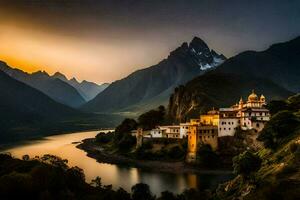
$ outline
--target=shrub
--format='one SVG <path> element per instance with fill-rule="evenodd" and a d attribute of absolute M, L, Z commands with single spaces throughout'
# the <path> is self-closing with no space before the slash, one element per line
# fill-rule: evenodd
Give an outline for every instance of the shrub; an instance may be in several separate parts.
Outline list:
<path fill-rule="evenodd" d="M 295 143 L 290 144 L 289 149 L 291 153 L 295 153 L 297 150 L 299 146 L 299 144 L 298 144 L 294 142 Z"/>
<path fill-rule="evenodd" d="M 132 200 L 153 200 L 155 199 L 152 194 L 148 185 L 143 183 L 140 183 L 135 185 L 131 188 L 132 194 Z"/>
<path fill-rule="evenodd" d="M 177 199 L 175 195 L 172 193 L 168 191 L 163 191 L 165 192 L 161 192 L 161 196 L 156 200 L 176 200 Z"/>
<path fill-rule="evenodd" d="M 110 132 L 108 133 L 100 132 L 100 133 L 96 135 L 96 142 L 101 143 L 105 143 L 103 144 L 111 142 L 113 139 L 114 133 Z"/>
<path fill-rule="evenodd" d="M 264 145 L 268 148 L 275 149 L 282 143 L 288 139 L 290 135 L 292 135 L 296 129 L 299 125 L 299 122 L 297 118 L 292 112 L 288 111 L 280 111 L 280 112 L 274 115 L 271 119 L 266 125 L 264 129 L 262 131 L 258 138 L 258 140 L 263 141 Z"/>
<path fill-rule="evenodd" d="M 248 151 L 245 151 L 245 152 L 233 158 L 233 164 L 234 172 L 241 175 L 245 178 L 248 178 L 254 172 L 255 172 L 260 169 L 262 161 L 259 156 Z"/>
<path fill-rule="evenodd" d="M 221 161 L 220 160 L 219 156 L 213 151 L 210 145 L 206 144 L 199 146 L 199 147 L 197 151 L 197 158 L 198 162 L 201 166 L 206 167 L 215 168 L 219 166 Z"/>
<path fill-rule="evenodd" d="M 155 128 L 155 126 L 156 126 L 163 123 L 165 115 L 165 110 L 164 106 L 159 106 L 158 109 L 154 110 L 151 110 L 139 116 L 138 119 L 139 124 L 143 129 L 148 130 Z"/>
<path fill-rule="evenodd" d="M 153 143 L 151 141 L 147 141 L 145 142 L 144 142 L 142 146 L 143 146 L 144 149 L 152 149 L 153 147 Z"/>
<path fill-rule="evenodd" d="M 131 131 L 137 128 L 137 122 L 133 119 L 126 118 L 120 125 L 116 127 L 114 136 L 114 140 L 117 142 L 121 140 L 123 138 L 124 134 L 130 134 Z"/>
<path fill-rule="evenodd" d="M 127 151 L 126 152 L 130 150 L 132 147 L 136 145 L 136 139 L 135 137 L 130 135 L 131 134 L 124 134 L 122 138 L 119 142 L 118 144 L 118 148 L 123 151 Z"/>
<path fill-rule="evenodd" d="M 178 146 L 175 146 L 171 148 L 168 152 L 168 157 L 172 159 L 179 159 L 183 157 L 185 153 L 183 149 Z"/>

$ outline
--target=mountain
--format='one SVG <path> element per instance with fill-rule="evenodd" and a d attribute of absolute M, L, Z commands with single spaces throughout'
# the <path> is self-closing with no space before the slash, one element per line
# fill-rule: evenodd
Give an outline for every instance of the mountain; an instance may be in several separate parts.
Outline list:
<path fill-rule="evenodd" d="M 221 72 L 238 74 L 245 74 L 249 75 L 263 78 L 267 78 L 272 81 L 285 88 L 296 93 L 300 91 L 300 59 L 299 61 L 300 53 L 300 36 L 290 41 L 276 44 L 275 44 L 266 50 L 261 52 L 251 51 L 247 51 L 239 54 L 227 60 L 220 68 L 216 69 L 216 71 Z"/>
<path fill-rule="evenodd" d="M 75 88 L 86 101 L 90 101 L 91 100 L 105 89 L 110 85 L 108 83 L 104 83 L 100 85 L 96 84 L 97 83 L 90 82 L 85 80 L 81 82 L 79 82 L 74 78 L 68 80 L 65 75 L 64 75 L 59 72 L 57 72 L 51 77 L 56 78 L 57 78 L 67 83 Z"/>
<path fill-rule="evenodd" d="M 65 82 L 57 78 L 53 78 L 43 71 L 40 71 L 30 74 L 18 69 L 11 68 L 4 62 L 0 61 L 0 70 L 4 72 L 13 78 L 20 81 L 25 83 L 30 86 L 39 90 L 53 99 L 58 102 L 72 107 L 79 107 L 86 102 L 76 89 Z"/>
<path fill-rule="evenodd" d="M 0 131 L 0 135 L 1 137 L 5 134 L 7 130 L 12 129 L 17 130 L 17 127 L 24 127 L 28 124 L 40 124 L 45 120 L 50 121 L 55 119 L 55 120 L 71 116 L 77 115 L 80 113 L 73 109 L 62 104 L 58 103 L 50 98 L 46 95 L 39 91 L 23 83 L 12 78 L 5 73 L 0 70 L 0 120 L 1 124 Z M 25 127 L 23 130 L 25 131 Z"/>
<path fill-rule="evenodd" d="M 120 123 L 121 119 L 119 116 L 109 115 L 99 115 L 84 113 L 55 101 L 40 91 L 26 84 L 11 77 L 2 71 L 0 69 L 0 146 L 5 143 L 17 141 L 34 137 L 69 132 L 100 129 L 106 127 L 114 127 L 115 125 Z"/>
<path fill-rule="evenodd" d="M 282 99 L 293 94 L 293 92 L 299 92 L 300 88 L 300 65 L 298 61 L 300 54 L 300 36 L 296 39 L 283 43 L 273 45 L 265 51 L 258 52 L 252 51 L 247 51 L 239 54 L 227 60 L 217 68 L 206 73 L 188 82 L 185 86 L 181 86 L 175 89 L 174 93 L 170 97 L 168 108 L 168 114 L 170 118 L 176 121 L 183 121 L 187 118 L 193 117 L 213 107 L 229 106 L 238 101 L 241 96 L 246 97 L 253 88 L 259 93 L 263 93 L 267 98 L 267 100 Z"/>
<path fill-rule="evenodd" d="M 245 75 L 226 74 L 226 73 L 209 72 L 194 79 L 186 84 L 187 85 L 177 87 L 169 99 L 168 112 L 169 117 L 178 122 L 183 122 L 192 117 L 198 117 L 199 113 L 203 113 L 214 107 L 225 107 L 230 106 L 238 102 L 242 95 L 245 100 L 250 93 L 252 89 L 255 89 L 256 93 L 260 94 L 263 93 L 267 100 L 273 99 L 283 99 L 293 94 L 293 93 L 267 79 L 258 78 Z"/>
<path fill-rule="evenodd" d="M 168 57 L 155 65 L 135 72 L 123 79 L 114 82 L 106 89 L 82 107 L 83 110 L 96 112 L 119 111 L 140 111 L 149 107 L 153 108 L 159 105 L 166 105 L 169 97 L 175 87 L 186 82 L 208 70 L 210 70 L 221 64 L 226 58 L 222 55 L 217 54 L 214 50 L 210 50 L 206 43 L 199 38 L 195 37 L 190 43 L 184 43 L 174 51 L 172 51 Z"/>

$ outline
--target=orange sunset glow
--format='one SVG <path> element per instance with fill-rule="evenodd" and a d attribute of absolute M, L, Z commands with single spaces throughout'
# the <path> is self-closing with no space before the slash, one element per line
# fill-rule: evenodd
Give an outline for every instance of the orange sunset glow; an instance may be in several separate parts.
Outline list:
<path fill-rule="evenodd" d="M 113 44 L 106 41 L 90 41 L 94 38 L 79 41 L 72 37 L 51 35 L 43 32 L 34 31 L 27 29 L 10 26 L 6 26 L 0 25 L 1 30 L 0 41 L 0 59 L 15 67 L 31 73 L 39 70 L 46 71 L 51 74 L 59 71 L 65 74 L 70 78 L 75 77 L 80 80 L 84 79 L 94 81 L 99 83 L 104 82 L 110 82 L 113 80 L 121 78 L 130 71 L 133 71 L 142 66 L 146 63 L 150 65 L 153 59 L 147 61 L 145 52 L 140 50 L 140 46 L 139 42 L 134 43 L 130 48 L 126 48 L 121 44 Z M 159 53 L 157 53 L 157 62 L 160 58 Z"/>

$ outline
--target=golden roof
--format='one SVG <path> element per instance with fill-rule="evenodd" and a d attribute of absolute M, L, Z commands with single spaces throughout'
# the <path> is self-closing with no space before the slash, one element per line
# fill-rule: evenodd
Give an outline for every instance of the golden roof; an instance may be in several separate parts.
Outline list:
<path fill-rule="evenodd" d="M 248 97 L 248 101 L 257 101 L 258 99 L 257 93 L 256 95 L 253 89 L 252 92 Z"/>

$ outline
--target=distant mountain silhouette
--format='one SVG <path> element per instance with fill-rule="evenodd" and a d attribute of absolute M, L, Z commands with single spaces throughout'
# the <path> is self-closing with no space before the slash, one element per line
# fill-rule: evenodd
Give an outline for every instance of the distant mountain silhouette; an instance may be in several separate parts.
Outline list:
<path fill-rule="evenodd" d="M 199 38 L 195 37 L 190 44 L 184 43 L 174 51 L 172 51 L 168 57 L 156 65 L 134 72 L 125 78 L 114 82 L 106 89 L 82 107 L 82 109 L 86 111 L 97 112 L 122 111 L 144 111 L 162 104 L 167 104 L 170 95 L 175 87 L 186 82 L 199 75 L 204 73 L 204 71 L 211 70 L 223 62 L 226 58 L 222 55 L 217 54 L 214 50 L 210 50 L 206 43 Z"/>
<path fill-rule="evenodd" d="M 30 74 L 18 69 L 11 68 L 4 62 L 0 62 L 0 70 L 4 72 L 13 78 L 20 81 L 25 83 L 30 86 L 39 90 L 53 99 L 58 102 L 72 107 L 78 107 L 85 103 L 85 101 L 83 98 L 75 88 L 63 81 L 59 79 L 49 76 L 46 72 L 40 71 Z"/>
<path fill-rule="evenodd" d="M 261 52 L 251 51 L 246 51 L 237 55 L 237 56 L 232 57 L 222 64 L 216 71 L 221 72 L 238 74 L 245 74 L 253 76 L 271 80 L 281 86 L 291 91 L 296 92 L 300 92 L 300 36 L 290 41 L 276 44 L 275 44 L 266 50 Z"/>
<path fill-rule="evenodd" d="M 267 100 L 278 99 L 283 99 L 293 94 L 300 91 L 300 64 L 299 60 L 300 54 L 300 37 L 288 42 L 272 45 L 269 49 L 260 52 L 248 51 L 239 54 L 227 60 L 217 68 L 206 73 L 188 82 L 186 85 L 176 88 L 170 99 L 168 109 L 169 117 L 177 121 L 184 121 L 188 118 L 198 116 L 200 112 L 204 112 L 213 107 L 225 106 L 229 106 L 237 102 L 241 96 L 246 97 L 252 89 L 256 89 L 259 94 L 262 93 L 267 97 Z"/>
<path fill-rule="evenodd" d="M 75 79 L 77 78 L 73 78 L 69 80 L 68 80 L 65 75 L 64 75 L 59 72 L 57 72 L 51 77 L 56 78 L 57 78 L 69 84 L 75 88 L 81 95 L 87 101 L 91 100 L 105 89 L 110 85 L 107 83 L 106 83 L 99 85 L 95 83 L 84 80 L 85 81 L 79 82 Z"/>
<path fill-rule="evenodd" d="M 38 90 L 31 87 L 19 81 L 12 78 L 2 71 L 0 69 L 0 120 L 1 124 L 0 129 L 0 138 L 8 130 L 15 129 L 24 126 L 23 132 L 27 124 L 36 124 L 38 125 L 44 121 L 49 121 L 61 119 L 68 117 L 73 116 L 80 114 L 81 113 L 73 109 L 62 104 L 58 103 L 47 96 Z"/>
<path fill-rule="evenodd" d="M 26 84 L 11 77 L 2 71 L 0 69 L 0 145 L 7 142 L 12 142 L 32 137 L 43 136 L 53 134 L 60 134 L 66 132 L 73 132 L 77 131 L 97 129 L 105 127 L 113 127 L 120 122 L 121 118 L 119 116 L 109 115 L 99 115 L 84 113 L 75 109 L 62 104 L 55 101 L 40 91 Z"/>

